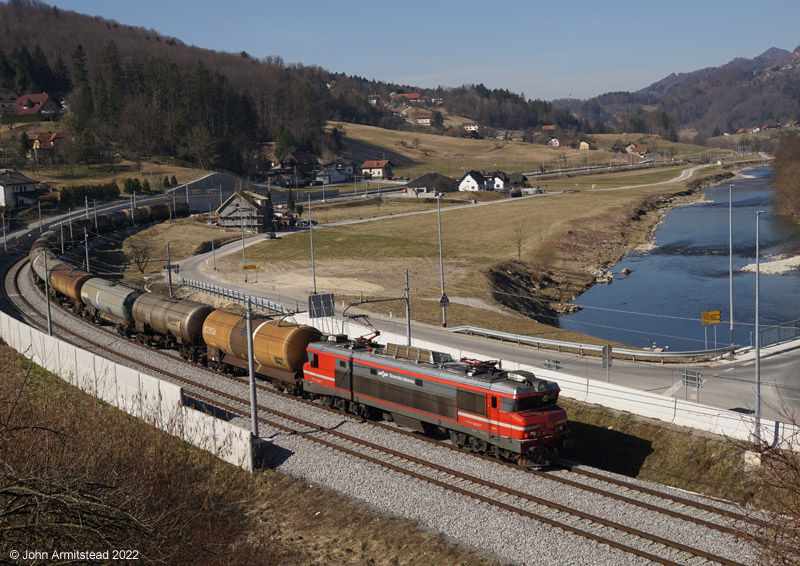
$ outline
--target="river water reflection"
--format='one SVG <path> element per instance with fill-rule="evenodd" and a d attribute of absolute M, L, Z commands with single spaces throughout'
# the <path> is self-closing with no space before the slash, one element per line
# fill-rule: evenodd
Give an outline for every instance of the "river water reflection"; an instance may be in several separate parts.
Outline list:
<path fill-rule="evenodd" d="M 665 346 L 678 351 L 704 349 L 707 339 L 708 347 L 714 347 L 715 326 L 704 327 L 700 320 L 703 311 L 721 310 L 722 323 L 716 326 L 716 343 L 721 346 L 730 342 L 729 305 L 728 183 L 722 186 L 705 189 L 706 202 L 670 210 L 655 234 L 657 248 L 648 253 L 634 252 L 629 254 L 613 270 L 613 284 L 595 286 L 574 302 L 584 310 L 560 319 L 563 328 L 638 347 Z M 756 211 L 765 210 L 760 219 L 761 277 L 761 327 L 791 323 L 800 319 L 800 269 L 770 276 L 764 273 L 765 264 L 779 254 L 800 255 L 800 226 L 775 216 L 771 203 L 774 191 L 769 182 L 770 167 L 744 172 L 754 177 L 733 180 L 733 270 L 734 302 L 733 315 L 736 344 L 750 345 L 755 318 L 755 273 L 742 271 L 743 266 L 755 263 Z M 775 330 L 762 333 L 762 342 L 772 341 Z M 624 269 L 632 270 L 629 275 L 621 275 Z"/>

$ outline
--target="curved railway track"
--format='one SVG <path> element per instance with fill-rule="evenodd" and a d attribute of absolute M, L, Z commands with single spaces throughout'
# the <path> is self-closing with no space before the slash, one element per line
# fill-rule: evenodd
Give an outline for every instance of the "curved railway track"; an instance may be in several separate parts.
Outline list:
<path fill-rule="evenodd" d="M 377 444 L 260 404 L 259 421 L 272 429 L 294 435 L 371 463 L 528 518 L 660 564 L 695 564 L 699 558 L 706 563 L 733 565 L 741 564 L 732 558 L 721 556 L 605 518 L 474 475 Z M 617 501 L 732 536 L 739 534 L 731 523 L 753 522 L 751 518 L 722 506 L 716 506 L 572 467 L 568 476 L 579 476 L 581 480 L 548 472 L 524 469 L 516 465 L 469 453 L 469 458 L 480 458 L 501 466 L 526 472 L 540 478 Z M 122 353 L 117 349 L 83 337 L 77 339 L 72 330 L 53 320 L 54 333 L 61 332 L 61 338 L 80 347 L 101 352 L 107 357 L 183 384 L 190 398 L 246 418 L 249 414 L 249 400 L 164 369 L 168 364 L 158 367 Z M 13 266 L 3 285 L 4 295 L 31 324 L 44 328 L 45 315 L 19 289 L 18 280 L 21 273 L 28 273 L 23 260 Z M 467 453 L 462 449 L 383 423 L 370 421 L 369 426 L 378 427 L 425 442 L 435 443 L 444 449 Z M 275 390 L 259 383 L 260 392 L 313 406 L 318 410 L 343 416 L 340 412 Z M 208 368 L 162 353 L 173 364 L 185 364 L 210 373 Z M 218 378 L 246 384 L 247 379 L 217 373 Z M 597 483 L 622 487 L 628 495 L 600 487 Z M 123 339 L 111 330 L 103 329 L 117 340 Z M 365 422 L 360 418 L 346 415 L 353 422 Z"/>

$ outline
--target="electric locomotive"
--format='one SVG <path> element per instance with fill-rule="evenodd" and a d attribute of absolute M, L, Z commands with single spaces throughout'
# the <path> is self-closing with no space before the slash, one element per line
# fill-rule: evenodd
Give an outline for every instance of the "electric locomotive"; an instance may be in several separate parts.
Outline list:
<path fill-rule="evenodd" d="M 310 343 L 307 349 L 309 359 L 303 370 L 303 389 L 309 394 L 337 408 L 365 415 L 372 409 L 377 409 L 400 425 L 420 431 L 445 434 L 458 446 L 507 460 L 518 460 L 521 464 L 548 465 L 553 461 L 568 436 L 566 411 L 556 405 L 560 389 L 556 383 L 540 379 L 527 371 L 507 371 L 497 368 L 498 363 L 465 359 L 455 360 L 445 353 L 391 344 L 384 346 L 370 343 L 345 341 L 343 336 L 336 341 Z"/>

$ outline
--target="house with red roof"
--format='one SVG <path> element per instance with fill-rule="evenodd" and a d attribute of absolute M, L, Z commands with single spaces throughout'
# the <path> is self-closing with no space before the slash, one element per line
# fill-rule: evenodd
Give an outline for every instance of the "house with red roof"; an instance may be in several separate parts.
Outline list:
<path fill-rule="evenodd" d="M 382 179 L 391 179 L 393 175 L 392 170 L 393 164 L 388 160 L 373 160 L 371 161 L 365 161 L 360 167 L 362 174 L 365 178 Z"/>
<path fill-rule="evenodd" d="M 61 112 L 62 106 L 57 100 L 45 92 L 40 94 L 25 94 L 18 97 L 13 104 L 13 108 L 16 113 L 21 115 L 32 114 L 53 114 Z"/>
<path fill-rule="evenodd" d="M 33 138 L 33 150 L 37 155 L 41 152 L 53 152 L 65 142 L 73 139 L 73 136 L 69 132 L 63 131 L 58 131 L 54 132 L 49 131 L 45 132 L 40 132 Z"/>

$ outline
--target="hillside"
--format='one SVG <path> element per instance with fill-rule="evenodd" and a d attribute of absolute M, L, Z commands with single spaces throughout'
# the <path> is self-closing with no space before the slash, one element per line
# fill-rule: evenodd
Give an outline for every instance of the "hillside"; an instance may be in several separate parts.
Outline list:
<path fill-rule="evenodd" d="M 587 100 L 560 100 L 552 102 L 555 106 L 570 110 L 586 120 L 609 120 L 617 124 L 623 124 L 633 116 L 639 116 L 656 110 L 664 112 L 675 119 L 681 128 L 695 130 L 707 136 L 770 123 L 783 123 L 800 118 L 800 46 L 794 52 L 773 48 L 752 59 L 737 58 L 722 66 L 707 68 L 688 73 L 673 74 L 637 92 L 612 92 Z"/>
<path fill-rule="evenodd" d="M 491 171 L 500 170 L 510 173 L 521 172 L 536 172 L 558 168 L 559 162 L 564 167 L 580 166 L 584 164 L 628 164 L 630 159 L 627 154 L 611 153 L 612 146 L 618 143 L 623 146 L 630 142 L 647 146 L 654 152 L 665 153 L 676 156 L 690 152 L 695 156 L 708 149 L 701 146 L 672 142 L 653 135 L 627 134 L 594 134 L 586 137 L 593 149 L 587 152 L 576 149 L 552 148 L 544 145 L 510 141 L 478 140 L 440 136 L 428 133 L 398 131 L 362 125 L 333 123 L 329 126 L 340 128 L 342 139 L 342 156 L 359 162 L 368 159 L 384 158 L 392 161 L 397 175 L 418 177 L 424 173 L 435 172 L 457 178 L 470 169 Z"/>

